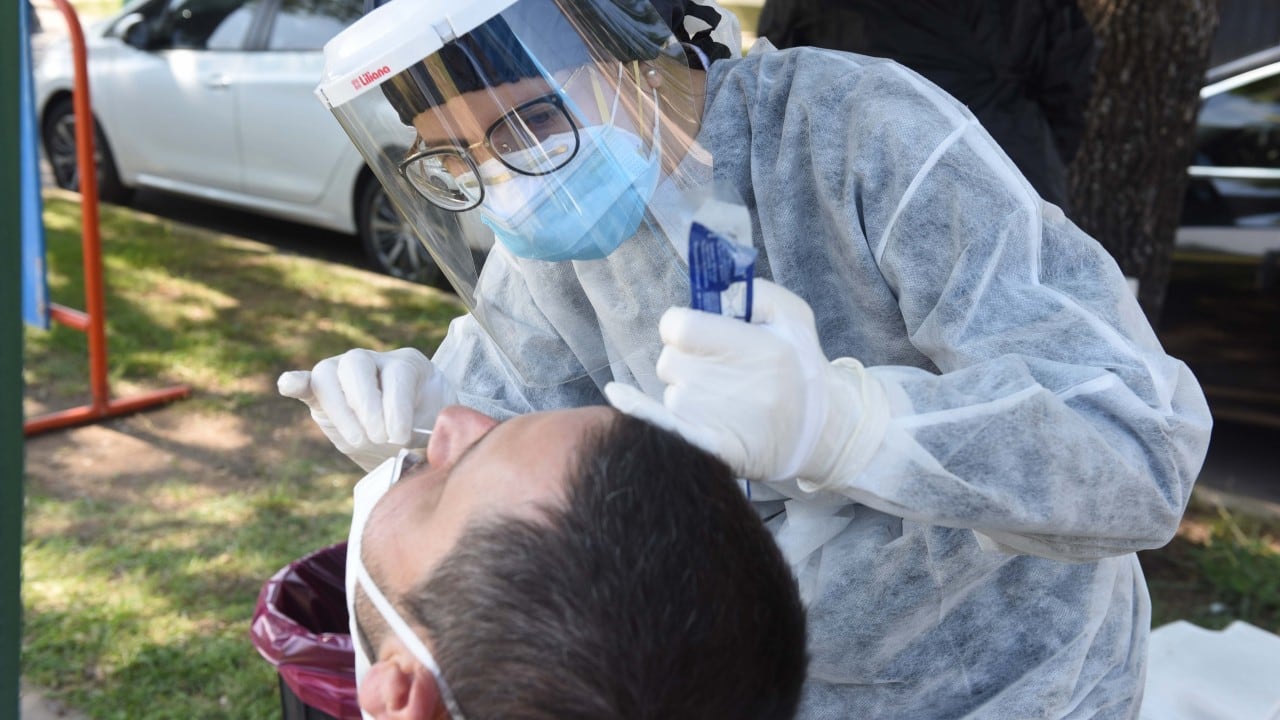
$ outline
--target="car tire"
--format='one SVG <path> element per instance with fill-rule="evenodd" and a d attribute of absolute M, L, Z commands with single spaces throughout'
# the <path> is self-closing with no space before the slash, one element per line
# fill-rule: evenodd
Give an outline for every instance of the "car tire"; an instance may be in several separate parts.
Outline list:
<path fill-rule="evenodd" d="M 368 259 L 375 270 L 395 277 L 432 286 L 441 280 L 442 274 L 434 260 L 393 206 L 388 195 L 377 180 L 367 176 L 359 189 L 356 205 L 356 220 L 360 239 Z"/>
<path fill-rule="evenodd" d="M 58 187 L 69 190 L 79 192 L 79 171 L 76 146 L 76 123 L 73 103 L 71 97 L 63 97 L 55 102 L 46 113 L 42 127 L 42 138 L 46 155 L 52 168 L 54 180 Z M 112 152 L 99 123 L 95 123 L 95 157 L 98 173 L 98 194 L 101 201 L 117 204 L 128 204 L 133 195 L 133 189 L 125 185 L 120 179 Z"/>

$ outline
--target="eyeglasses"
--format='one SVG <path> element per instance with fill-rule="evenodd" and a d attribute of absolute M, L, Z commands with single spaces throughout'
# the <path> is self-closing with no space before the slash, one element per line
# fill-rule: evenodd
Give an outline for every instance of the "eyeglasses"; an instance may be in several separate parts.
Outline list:
<path fill-rule="evenodd" d="M 575 157 L 580 145 L 578 128 L 559 93 L 550 93 L 521 104 L 501 117 L 488 128 L 482 141 L 464 147 L 454 146 L 419 149 L 417 142 L 398 167 L 400 173 L 420 195 L 442 209 L 453 212 L 461 212 L 478 207 L 484 198 L 484 185 L 510 180 L 510 175 L 492 175 L 483 179 L 471 151 L 482 145 L 505 167 L 521 175 L 532 176 L 546 175 L 562 168 Z"/>

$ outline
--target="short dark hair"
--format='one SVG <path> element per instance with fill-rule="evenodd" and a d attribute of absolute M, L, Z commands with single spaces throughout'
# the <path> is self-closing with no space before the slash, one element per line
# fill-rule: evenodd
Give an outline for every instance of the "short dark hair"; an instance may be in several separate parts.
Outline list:
<path fill-rule="evenodd" d="M 437 660 L 463 711 L 473 720 L 491 718 L 518 720 L 734 718 L 785 719 L 794 716 L 806 670 L 805 619 L 796 583 L 775 542 L 742 493 L 727 466 L 673 434 L 620 413 L 580 445 L 564 503 L 537 520 L 509 519 L 470 526 L 436 571 L 407 594 L 401 603 L 430 634 Z"/>
<path fill-rule="evenodd" d="M 580 0 L 573 4 L 582 28 L 576 31 L 553 0 L 521 0 L 521 2 L 460 37 L 445 43 L 437 52 L 434 62 L 448 69 L 450 92 L 469 92 L 528 78 L 540 78 L 545 70 L 552 72 L 590 63 L 593 57 L 575 43 L 556 43 L 558 53 L 536 59 L 530 56 L 528 44 L 533 38 L 520 38 L 512 31 L 505 16 L 518 18 L 537 30 L 536 36 L 546 42 L 578 32 L 589 34 L 601 44 L 608 57 L 623 61 L 651 60 L 659 55 L 673 32 L 647 0 Z M 415 117 L 433 105 L 443 104 L 447 98 L 432 75 L 429 61 L 414 64 L 382 83 L 381 89 L 403 123 L 411 126 Z"/>

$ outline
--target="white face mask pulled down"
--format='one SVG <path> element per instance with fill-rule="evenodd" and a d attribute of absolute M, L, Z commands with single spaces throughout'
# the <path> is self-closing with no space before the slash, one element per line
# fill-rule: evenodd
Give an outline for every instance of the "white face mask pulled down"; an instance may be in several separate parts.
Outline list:
<path fill-rule="evenodd" d="M 453 720 L 465 720 L 453 695 L 438 665 L 430 651 L 377 586 L 362 563 L 361 542 L 364 530 L 373 508 L 382 497 L 400 478 L 405 468 L 423 460 L 409 450 L 400 450 L 396 456 L 388 459 L 371 471 L 355 485 L 352 521 L 348 539 L 345 579 L 346 601 L 349 618 L 349 627 L 355 652 L 355 672 L 358 687 L 372 666 L 372 659 L 366 656 L 360 637 L 355 609 L 355 591 L 357 583 L 382 617 L 388 627 L 410 652 L 434 676 L 442 701 Z M 367 720 L 374 719 L 362 710 L 363 717 Z"/>

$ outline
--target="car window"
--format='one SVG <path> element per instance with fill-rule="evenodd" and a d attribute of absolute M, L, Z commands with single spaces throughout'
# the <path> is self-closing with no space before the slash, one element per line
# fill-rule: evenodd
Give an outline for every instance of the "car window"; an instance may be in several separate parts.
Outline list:
<path fill-rule="evenodd" d="M 1219 166 L 1280 168 L 1280 67 L 1276 73 L 1218 94 L 1206 99 L 1199 113 L 1197 131 L 1197 149 L 1200 161 Z"/>
<path fill-rule="evenodd" d="M 153 27 L 153 46 L 158 49 L 235 50 L 242 47 L 258 4 L 258 0 L 171 0 L 165 13 Z"/>
<path fill-rule="evenodd" d="M 125 4 L 120 13 L 107 29 L 106 35 L 119 38 L 121 25 L 135 14 L 141 15 L 146 23 L 151 26 L 155 26 L 164 12 L 166 0 L 134 0 Z"/>
<path fill-rule="evenodd" d="M 361 16 L 363 6 L 361 0 L 282 0 L 267 41 L 267 49 L 280 51 L 301 50 L 319 50 L 331 38 Z"/>

